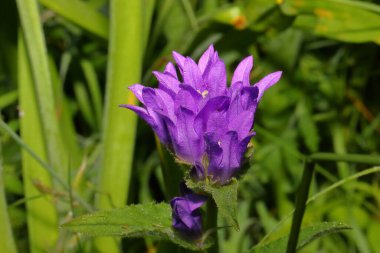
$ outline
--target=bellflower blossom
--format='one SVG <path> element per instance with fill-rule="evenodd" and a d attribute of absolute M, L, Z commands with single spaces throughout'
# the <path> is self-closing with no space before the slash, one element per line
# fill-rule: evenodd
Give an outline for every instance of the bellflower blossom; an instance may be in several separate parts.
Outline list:
<path fill-rule="evenodd" d="M 208 198 L 206 196 L 195 194 L 190 190 L 183 184 L 181 187 L 181 192 L 184 197 L 177 197 L 173 198 L 170 202 L 172 209 L 172 224 L 175 229 L 181 234 L 192 239 L 196 239 L 201 236 L 202 232 L 202 222 L 201 213 L 199 209 L 205 202 Z"/>
<path fill-rule="evenodd" d="M 179 160 L 192 165 L 193 173 L 197 179 L 201 180 L 207 177 L 221 184 L 227 183 L 238 171 L 248 144 L 255 132 L 251 132 L 254 122 L 254 115 L 258 104 L 265 91 L 280 80 L 282 72 L 280 71 L 269 74 L 254 85 L 250 86 L 250 73 L 253 66 L 253 57 L 249 56 L 239 63 L 233 75 L 231 85 L 227 87 L 226 68 L 224 63 L 219 57 L 212 44 L 201 57 L 197 63 L 189 57 L 183 56 L 177 52 L 173 52 L 173 57 L 178 67 L 181 78 L 178 77 L 175 66 L 170 61 L 163 72 L 154 71 L 153 73 L 158 81 L 158 88 L 151 88 L 136 84 L 129 88 L 144 106 L 120 105 L 135 112 L 150 125 L 161 141 L 165 145 L 174 153 Z"/>

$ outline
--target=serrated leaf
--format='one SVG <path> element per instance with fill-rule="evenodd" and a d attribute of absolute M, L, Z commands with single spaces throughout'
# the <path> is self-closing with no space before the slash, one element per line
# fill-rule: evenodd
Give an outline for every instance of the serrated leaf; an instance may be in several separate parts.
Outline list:
<path fill-rule="evenodd" d="M 207 181 L 194 182 L 190 179 L 187 179 L 186 182 L 187 187 L 196 191 L 202 191 L 207 193 L 211 195 L 215 202 L 221 215 L 226 219 L 227 224 L 233 226 L 238 232 L 239 226 L 237 219 L 237 198 L 238 182 L 234 177 L 229 184 L 220 186 L 219 185 L 211 184 Z"/>
<path fill-rule="evenodd" d="M 98 212 L 81 216 L 63 225 L 63 227 L 73 232 L 82 233 L 89 236 L 105 236 L 128 237 L 134 238 L 141 237 L 148 237 L 159 240 L 168 240 L 185 248 L 193 250 L 203 250 L 211 246 L 211 240 L 209 239 L 205 241 L 201 240 L 195 241 L 189 241 L 180 236 L 172 227 L 171 208 L 169 204 L 165 203 L 151 203 L 149 204 L 145 204 L 133 205 L 121 208 Z"/>
<path fill-rule="evenodd" d="M 351 229 L 351 227 L 345 224 L 338 222 L 324 222 L 322 223 L 316 224 L 302 229 L 299 236 L 299 240 L 297 246 L 297 250 L 298 250 L 304 247 L 308 244 L 317 239 L 325 235 L 336 233 L 340 232 L 344 230 Z M 278 239 L 267 244 L 257 247 L 253 248 L 249 253 L 281 253 L 285 251 L 287 244 L 288 240 L 288 236 L 286 236 Z"/>

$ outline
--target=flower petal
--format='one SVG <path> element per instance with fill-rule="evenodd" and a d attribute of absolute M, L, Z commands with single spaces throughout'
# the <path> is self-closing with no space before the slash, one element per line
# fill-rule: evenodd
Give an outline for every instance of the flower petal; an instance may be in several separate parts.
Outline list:
<path fill-rule="evenodd" d="M 194 112 L 195 113 L 197 113 L 199 109 L 201 100 L 202 100 L 202 95 L 197 92 L 192 86 L 186 84 L 182 84 L 178 93 L 175 98 L 174 104 L 176 105 L 175 110 L 176 110 L 181 106 L 182 106 Z"/>
<path fill-rule="evenodd" d="M 207 50 L 203 53 L 199 60 L 198 65 L 199 68 L 202 74 L 204 73 L 206 69 L 209 65 L 213 58 L 215 50 L 214 49 L 213 45 L 211 44 Z"/>
<path fill-rule="evenodd" d="M 188 194 L 184 196 L 188 201 L 188 206 L 190 211 L 192 212 L 197 209 L 201 207 L 207 200 L 207 197 L 202 195 L 196 194 Z"/>
<path fill-rule="evenodd" d="M 131 110 L 133 111 L 145 121 L 150 125 L 153 130 L 157 135 L 163 144 L 170 144 L 170 137 L 166 127 L 163 121 L 155 112 L 151 112 L 151 114 L 149 114 L 147 110 L 141 107 L 130 105 L 120 105 L 120 107 L 126 108 Z"/>
<path fill-rule="evenodd" d="M 234 89 L 235 87 L 235 83 L 240 82 L 242 82 L 243 86 L 249 86 L 250 84 L 250 73 L 252 69 L 253 65 L 253 58 L 252 56 L 248 56 L 242 61 L 240 63 L 234 72 L 231 84 L 231 88 Z"/>
<path fill-rule="evenodd" d="M 195 130 L 198 134 L 200 137 L 203 133 L 208 132 L 207 130 L 208 126 L 208 122 L 210 115 L 216 113 L 220 113 L 226 111 L 228 108 L 230 101 L 229 97 L 225 96 L 218 96 L 220 97 L 215 97 L 208 100 L 204 106 L 196 116 L 194 122 L 194 126 Z"/>
<path fill-rule="evenodd" d="M 168 116 L 169 118 L 173 120 L 175 116 L 174 115 L 174 102 L 170 95 L 165 92 L 164 90 L 149 88 L 144 88 L 142 91 L 142 97 L 144 104 L 146 107 L 149 113 L 152 111 Z"/>
<path fill-rule="evenodd" d="M 168 92 L 170 95 L 175 96 L 179 89 L 180 81 L 171 75 L 172 74 L 162 73 L 157 71 L 153 71 L 153 73 L 159 82 L 160 88 L 161 88 Z"/>
<path fill-rule="evenodd" d="M 185 65 L 183 67 L 183 73 L 184 83 L 190 85 L 195 89 L 201 92 L 203 92 L 206 88 L 205 84 L 200 71 L 197 64 L 189 57 L 187 57 L 185 61 Z"/>
<path fill-rule="evenodd" d="M 218 60 L 213 64 L 212 68 L 208 71 L 207 76 L 204 76 L 208 92 L 210 97 L 225 95 L 227 90 L 227 86 L 226 69 L 224 62 L 220 60 Z"/>
<path fill-rule="evenodd" d="M 195 161 L 199 161 L 203 151 L 201 147 L 201 142 L 199 137 L 194 129 L 194 122 L 195 114 L 190 110 L 184 107 L 180 107 L 176 112 L 177 120 L 176 124 L 177 130 L 177 155 L 182 159 L 190 163 L 195 163 Z"/>
<path fill-rule="evenodd" d="M 231 178 L 240 167 L 240 160 L 238 160 L 237 152 L 239 152 L 239 148 L 238 135 L 236 131 L 230 131 L 225 134 L 221 136 L 221 138 L 217 143 L 222 150 L 221 162 L 217 166 L 217 162 L 213 162 L 211 159 L 212 156 L 210 156 L 210 165 L 208 169 L 209 174 L 216 180 L 223 184 Z M 216 158 L 220 159 L 220 156 L 216 157 Z"/>
<path fill-rule="evenodd" d="M 172 54 L 175 61 L 176 62 L 179 69 L 182 74 L 183 74 L 183 70 L 185 63 L 186 57 L 185 57 L 182 55 L 175 51 L 173 51 Z"/>
<path fill-rule="evenodd" d="M 281 77 L 282 73 L 282 71 L 278 71 L 270 74 L 261 79 L 261 80 L 253 86 L 257 87 L 259 90 L 259 92 L 257 100 L 258 101 L 260 100 L 266 90 L 278 82 Z"/>
<path fill-rule="evenodd" d="M 178 79 L 177 72 L 175 68 L 175 67 L 172 62 L 168 62 L 168 63 L 165 68 L 164 72 L 165 74 L 169 74 L 176 79 Z"/>
<path fill-rule="evenodd" d="M 231 104 L 228 111 L 228 120 L 232 120 L 240 114 L 241 112 L 249 110 L 253 113 L 255 112 L 257 104 L 257 100 L 258 94 L 259 93 L 258 88 L 253 86 L 247 86 L 249 87 L 242 86 L 244 87 L 240 87 L 240 89 L 236 90 L 232 93 L 232 99 Z"/>
<path fill-rule="evenodd" d="M 142 95 L 142 91 L 144 87 L 145 88 L 143 85 L 139 84 L 135 84 L 128 87 L 130 88 L 127 89 L 131 90 L 140 102 L 143 103 Z"/>
<path fill-rule="evenodd" d="M 249 133 L 253 125 L 254 113 L 250 111 L 244 111 L 232 119 L 231 118 L 228 122 L 228 130 L 237 132 L 238 134 L 238 139 L 241 140 Z"/>

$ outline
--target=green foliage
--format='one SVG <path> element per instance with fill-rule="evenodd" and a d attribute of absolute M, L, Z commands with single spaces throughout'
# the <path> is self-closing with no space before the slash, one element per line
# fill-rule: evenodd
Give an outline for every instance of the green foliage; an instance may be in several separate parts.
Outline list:
<path fill-rule="evenodd" d="M 217 206 L 220 213 L 226 220 L 228 225 L 232 226 L 235 230 L 239 231 L 239 225 L 237 219 L 237 201 L 238 185 L 238 181 L 234 178 L 226 185 L 218 186 L 220 185 L 212 184 L 208 181 L 193 182 L 195 181 L 188 179 L 186 180 L 186 184 L 189 188 L 194 190 L 197 192 L 204 192 L 211 195 Z"/>
<path fill-rule="evenodd" d="M 113 209 L 108 211 L 102 211 L 81 216 L 63 225 L 63 227 L 68 229 L 73 232 L 77 232 L 85 235 L 94 236 L 107 236 L 152 238 L 160 240 L 169 240 L 183 247 L 193 250 L 203 250 L 207 248 L 211 245 L 211 241 L 209 239 L 196 241 L 190 241 L 177 234 L 172 227 L 171 214 L 171 208 L 169 204 L 162 203 L 157 204 L 152 203 L 148 204 L 133 205 L 122 208 Z"/>
<path fill-rule="evenodd" d="M 89 4 L 83 1 L 71 0 L 39 0 L 43 5 L 52 10 L 56 12 L 61 16 L 71 21 L 75 24 L 82 28 L 86 31 L 90 32 L 104 39 L 108 38 L 109 23 L 107 18 Z"/>
<path fill-rule="evenodd" d="M 321 237 L 329 234 L 336 233 L 340 232 L 344 230 L 351 229 L 351 227 L 347 225 L 341 223 L 335 222 L 325 222 L 303 228 L 300 233 L 299 237 L 299 241 L 297 246 L 297 250 L 301 249 L 315 240 Z M 249 252 L 253 253 L 279 253 L 284 252 L 285 247 L 288 240 L 288 237 L 283 237 L 264 245 L 256 247 Z"/>
<path fill-rule="evenodd" d="M 137 103 L 127 87 L 137 82 L 153 87 L 158 86 L 150 71 L 162 70 L 166 62 L 172 61 L 170 54 L 173 50 L 197 58 L 212 42 L 226 64 L 229 81 L 238 62 L 251 53 L 255 57 L 255 66 L 251 76 L 252 84 L 271 71 L 283 70 L 283 77 L 279 83 L 266 92 L 257 109 L 254 129 L 257 133 L 252 142 L 246 174 L 230 184 L 220 187 L 206 183 L 187 182 L 198 191 L 208 194 L 219 207 L 219 220 L 210 222 L 206 217 L 216 214 L 207 209 L 204 218 L 204 236 L 216 239 L 209 252 L 244 252 L 280 238 L 285 246 L 294 207 L 294 199 L 301 181 L 302 161 L 307 154 L 318 163 L 311 187 L 303 224 L 311 224 L 329 219 L 339 221 L 352 227 L 349 233 L 339 233 L 314 241 L 300 251 L 315 252 L 378 252 L 378 221 L 380 207 L 379 168 L 380 133 L 379 74 L 379 22 L 380 7 L 376 0 L 270 0 L 145 0 L 141 1 L 109 0 L 1 0 L 0 5 L 0 140 L 2 147 L 4 195 L 1 221 L 13 230 L 8 236 L 13 238 L 19 252 L 184 252 L 180 245 L 169 238 L 185 241 L 171 230 L 169 206 L 161 204 L 166 216 L 166 231 L 154 233 L 168 242 L 158 242 L 152 237 L 102 240 L 97 237 L 82 237 L 65 229 L 57 229 L 57 225 L 96 209 L 108 209 L 134 203 L 132 209 L 153 201 L 168 201 L 179 194 L 178 183 L 183 177 L 183 172 L 163 146 L 156 144 L 151 129 L 133 114 L 117 107 L 122 103 Z M 367 170 L 363 162 L 377 166 Z M 138 216 L 135 221 L 145 222 Z"/>
<path fill-rule="evenodd" d="M 377 5 L 368 3 L 361 3 L 357 1 L 345 0 L 323 0 L 319 1 L 295 0 L 291 0 L 289 1 L 285 1 L 281 6 L 284 13 L 290 15 L 296 15 L 295 26 L 315 33 L 316 34 L 343 41 L 352 42 L 366 42 L 371 41 L 380 44 L 379 30 L 380 20 L 380 9 Z"/>

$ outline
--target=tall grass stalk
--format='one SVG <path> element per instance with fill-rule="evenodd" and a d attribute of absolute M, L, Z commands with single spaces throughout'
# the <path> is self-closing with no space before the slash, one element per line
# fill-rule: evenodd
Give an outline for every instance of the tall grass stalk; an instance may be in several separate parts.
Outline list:
<path fill-rule="evenodd" d="M 34 82 L 35 96 L 37 103 L 43 134 L 40 139 L 44 141 L 47 153 L 48 161 L 59 174 L 62 178 L 66 178 L 68 174 L 67 170 L 69 167 L 67 163 L 68 159 L 63 144 L 62 135 L 61 137 L 58 121 L 58 115 L 54 99 L 53 85 L 50 74 L 46 46 L 40 17 L 38 9 L 38 4 L 36 0 L 17 0 L 17 4 L 25 41 L 30 67 Z"/>
<path fill-rule="evenodd" d="M 8 209 L 5 192 L 4 185 L 3 177 L 2 156 L 2 150 L 1 141 L 0 144 L 0 232 L 1 236 L 0 245 L 2 252 L 11 253 L 17 253 L 17 249 L 15 243 L 8 213 Z"/>
<path fill-rule="evenodd" d="M 102 142 L 103 148 L 101 168 L 99 180 L 99 193 L 97 201 L 97 208 L 102 209 L 125 206 L 129 189 L 134 151 L 137 118 L 135 114 L 126 110 L 121 109 L 117 106 L 124 103 L 135 104 L 136 100 L 133 94 L 127 90 L 129 85 L 139 82 L 141 77 L 142 60 L 143 52 L 143 22 L 142 1 L 110 0 L 110 25 L 109 54 L 107 72 L 107 81 L 103 128 Z M 97 248 L 100 252 L 117 252 L 118 248 L 113 239 L 98 238 L 95 243 Z"/>
<path fill-rule="evenodd" d="M 43 139 L 43 132 L 41 124 L 34 87 L 29 65 L 27 53 L 21 34 L 18 45 L 18 73 L 20 108 L 20 123 L 21 136 L 25 143 L 41 158 L 46 160 L 46 151 Z M 58 235 L 58 219 L 57 214 L 52 197 L 47 194 L 44 197 L 31 200 L 26 202 L 27 214 L 27 219 L 29 235 L 30 252 L 34 253 L 51 251 L 54 249 Z M 29 199 L 41 194 L 41 189 L 51 189 L 52 185 L 49 173 L 24 149 L 22 149 L 22 164 L 24 184 L 25 198 Z"/>

